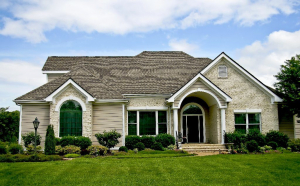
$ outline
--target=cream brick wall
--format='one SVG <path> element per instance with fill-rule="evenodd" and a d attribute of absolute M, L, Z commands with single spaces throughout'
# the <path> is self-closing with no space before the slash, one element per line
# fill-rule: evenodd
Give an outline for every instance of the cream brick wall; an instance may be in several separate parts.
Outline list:
<path fill-rule="evenodd" d="M 211 81 L 228 94 L 232 98 L 232 102 L 228 103 L 228 107 L 226 110 L 226 131 L 234 131 L 234 110 L 257 109 L 261 109 L 262 131 L 264 134 L 270 130 L 279 130 L 278 117 L 278 110 L 276 104 L 271 104 L 271 98 L 253 84 L 238 72 L 234 67 L 229 64 L 229 62 L 224 59 L 216 65 L 205 74 L 204 75 Z M 218 65 L 226 65 L 228 69 L 228 78 L 218 78 Z"/>
<path fill-rule="evenodd" d="M 59 135 L 59 121 L 60 113 L 59 111 L 55 111 L 55 109 L 58 103 L 63 99 L 70 96 L 75 97 L 79 99 L 85 104 L 86 109 L 87 110 L 82 112 L 83 121 L 82 122 L 83 128 L 82 132 L 82 136 L 85 136 L 91 138 L 92 136 L 92 104 L 90 103 L 86 103 L 86 98 L 77 90 L 71 85 L 68 85 L 65 90 L 55 98 L 55 103 L 54 101 L 51 105 L 50 103 L 50 125 L 51 123 L 54 127 L 55 136 L 58 137 Z"/>

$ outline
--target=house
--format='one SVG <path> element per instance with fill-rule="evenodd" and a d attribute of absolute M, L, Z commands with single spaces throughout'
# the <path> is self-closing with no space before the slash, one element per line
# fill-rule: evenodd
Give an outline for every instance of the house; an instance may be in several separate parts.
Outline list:
<path fill-rule="evenodd" d="M 156 135 L 160 133 L 168 133 L 175 136 L 177 132 L 182 132 L 185 142 L 192 143 L 207 143 L 220 144 L 224 143 L 224 133 L 236 130 L 246 133 L 252 129 L 258 129 L 263 133 L 273 130 L 280 130 L 285 133 L 291 138 L 300 138 L 300 124 L 296 123 L 297 118 L 293 118 L 287 114 L 280 114 L 282 99 L 266 86 L 226 54 L 222 53 L 212 60 L 208 58 L 196 58 L 183 52 L 169 51 L 145 51 L 135 56 L 120 56 L 116 57 L 108 56 L 72 56 L 66 57 L 52 56 L 48 58 L 42 70 L 48 79 L 47 83 L 14 100 L 17 104 L 21 106 L 20 135 L 34 130 L 32 122 L 37 116 L 41 123 L 38 130 L 44 141 L 47 125 L 54 124 L 55 136 L 59 137 L 67 135 L 80 135 L 90 137 L 94 144 L 98 144 L 94 134 L 115 129 L 123 135 L 118 146 L 125 145 L 125 135 Z"/>

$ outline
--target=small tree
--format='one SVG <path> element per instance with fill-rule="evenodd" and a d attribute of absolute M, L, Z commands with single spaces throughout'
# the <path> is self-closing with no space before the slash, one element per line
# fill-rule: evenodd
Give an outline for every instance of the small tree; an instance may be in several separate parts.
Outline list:
<path fill-rule="evenodd" d="M 296 57 L 293 57 L 289 60 L 285 61 L 285 65 L 281 65 L 280 72 L 276 75 L 274 76 L 277 78 L 278 82 L 274 84 L 276 90 L 280 95 L 283 99 L 285 105 L 293 115 L 297 114 L 298 117 L 300 117 L 300 93 L 299 95 L 300 89 L 300 55 L 296 55 Z"/>
<path fill-rule="evenodd" d="M 30 144 L 34 146 L 35 140 L 35 133 L 33 132 L 29 132 L 29 133 L 24 134 L 26 135 L 22 135 L 22 138 L 24 142 L 24 146 L 27 147 L 29 146 L 27 145 L 31 145 Z M 40 145 L 41 141 L 41 137 L 42 138 L 38 133 L 36 143 L 37 146 Z"/>
<path fill-rule="evenodd" d="M 54 132 L 53 125 L 48 125 L 46 134 L 45 145 L 45 154 L 48 155 L 55 154 L 55 146 L 56 144 Z"/>
<path fill-rule="evenodd" d="M 108 132 L 104 131 L 102 135 L 101 133 L 95 134 L 95 136 L 97 139 L 100 145 L 102 145 L 108 148 L 108 149 L 112 148 L 119 143 L 118 137 L 119 139 L 121 136 L 122 135 L 115 130 L 112 130 Z"/>

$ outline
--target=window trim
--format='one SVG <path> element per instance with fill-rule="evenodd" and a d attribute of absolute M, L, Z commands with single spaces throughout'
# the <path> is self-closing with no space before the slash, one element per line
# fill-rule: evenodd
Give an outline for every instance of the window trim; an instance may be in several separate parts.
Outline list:
<path fill-rule="evenodd" d="M 218 66 L 218 78 L 228 78 L 228 69 L 226 65 L 222 65 Z M 220 67 L 225 67 L 226 75 L 227 76 L 220 76 Z"/>
<path fill-rule="evenodd" d="M 158 128 L 160 124 L 166 124 L 167 131 L 167 135 L 169 131 L 168 130 L 168 111 L 166 110 L 129 110 L 127 109 L 127 135 L 129 135 L 128 130 L 129 127 L 128 126 L 130 124 L 135 124 L 137 125 L 136 129 L 137 128 L 136 134 L 137 136 L 141 136 L 140 133 L 140 119 L 139 115 L 140 117 L 140 112 L 155 112 L 155 120 L 156 126 L 155 133 L 156 133 L 155 135 L 151 135 L 151 136 L 155 136 L 159 134 L 159 128 Z M 137 123 L 129 123 L 128 119 L 129 117 L 129 116 L 128 112 L 130 111 L 135 111 L 137 112 L 136 117 L 137 117 L 136 119 Z M 165 111 L 166 113 L 166 123 L 159 123 L 158 120 L 158 111 Z"/>
<path fill-rule="evenodd" d="M 261 111 L 261 109 L 250 109 L 252 110 L 248 110 L 250 112 L 247 112 L 247 110 L 238 110 L 234 110 L 234 128 L 237 125 L 246 125 L 246 134 L 250 133 L 249 132 L 249 125 L 259 125 L 259 129 L 261 133 L 262 131 L 262 124 L 261 117 L 262 119 L 261 114 L 261 112 L 257 112 L 257 111 Z M 258 124 L 249 124 L 249 119 L 248 114 L 258 114 L 261 116 L 259 117 L 260 123 Z M 235 115 L 237 114 L 245 114 L 246 116 L 246 123 L 244 124 L 236 124 L 235 121 Z"/>

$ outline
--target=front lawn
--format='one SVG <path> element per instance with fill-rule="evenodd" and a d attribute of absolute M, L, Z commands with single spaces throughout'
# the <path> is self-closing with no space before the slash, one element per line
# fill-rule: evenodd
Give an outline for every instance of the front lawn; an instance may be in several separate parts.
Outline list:
<path fill-rule="evenodd" d="M 219 155 L 200 157 L 176 157 L 154 158 L 128 158 L 124 159 L 110 158 L 79 158 L 69 161 L 9 163 L 0 163 L 0 185 L 298 185 L 300 181 L 300 154 L 294 153 L 288 153 L 286 154 L 267 154 L 257 155 L 253 154 L 247 155 Z"/>

